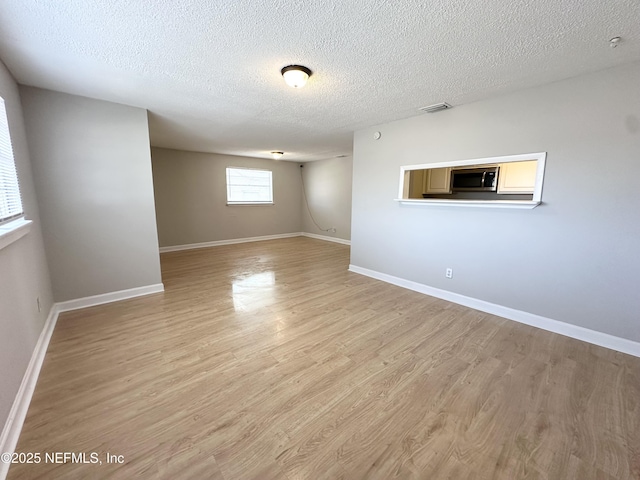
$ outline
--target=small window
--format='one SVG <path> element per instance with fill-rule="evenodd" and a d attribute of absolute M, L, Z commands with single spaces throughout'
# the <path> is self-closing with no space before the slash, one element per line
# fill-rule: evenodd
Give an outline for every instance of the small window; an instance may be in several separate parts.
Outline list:
<path fill-rule="evenodd" d="M 20 193 L 13 152 L 8 125 L 4 99 L 0 96 L 0 225 L 23 215 L 23 210 Z"/>
<path fill-rule="evenodd" d="M 264 170 L 243 168 L 234 168 L 228 167 L 226 170 L 227 192 L 227 204 L 273 204 L 272 172 L 268 170 Z"/>

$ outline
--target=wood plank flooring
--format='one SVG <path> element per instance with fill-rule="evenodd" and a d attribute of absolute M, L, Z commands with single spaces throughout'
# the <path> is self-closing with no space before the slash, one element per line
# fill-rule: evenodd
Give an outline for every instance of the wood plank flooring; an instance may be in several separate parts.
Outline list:
<path fill-rule="evenodd" d="M 65 313 L 58 321 L 17 449 L 21 452 L 97 452 L 104 464 L 63 464 L 12 465 L 8 479 L 131 479 L 135 478 L 192 479 L 561 479 L 640 479 L 640 359 L 462 307 L 348 272 L 349 247 L 307 238 L 286 239 L 162 254 L 162 267 L 166 293 Z M 124 456 L 124 463 L 106 463 L 106 453 Z"/>

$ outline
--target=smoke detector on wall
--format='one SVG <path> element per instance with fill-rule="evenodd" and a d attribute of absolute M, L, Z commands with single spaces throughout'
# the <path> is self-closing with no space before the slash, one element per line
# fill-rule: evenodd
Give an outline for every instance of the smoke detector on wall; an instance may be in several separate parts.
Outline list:
<path fill-rule="evenodd" d="M 427 113 L 433 113 L 444 110 L 452 108 L 453 107 L 449 104 L 445 102 L 435 104 L 419 108 L 419 110 L 420 110 Z"/>

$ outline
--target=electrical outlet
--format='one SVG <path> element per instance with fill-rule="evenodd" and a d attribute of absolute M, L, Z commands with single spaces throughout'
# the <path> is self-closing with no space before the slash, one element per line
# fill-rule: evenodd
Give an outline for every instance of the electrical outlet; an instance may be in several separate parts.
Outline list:
<path fill-rule="evenodd" d="M 445 274 L 446 278 L 447 278 L 451 279 L 452 277 L 453 271 L 452 273 L 452 268 L 447 268 Z"/>

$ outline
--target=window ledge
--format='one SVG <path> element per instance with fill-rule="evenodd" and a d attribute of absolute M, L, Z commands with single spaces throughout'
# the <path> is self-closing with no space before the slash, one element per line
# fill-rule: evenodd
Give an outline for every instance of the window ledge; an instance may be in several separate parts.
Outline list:
<path fill-rule="evenodd" d="M 0 249 L 2 249 L 21 238 L 29 232 L 33 221 L 21 218 L 0 226 Z"/>
<path fill-rule="evenodd" d="M 406 205 L 439 206 L 456 207 L 473 207 L 496 208 L 509 208 L 532 209 L 540 205 L 541 201 L 513 200 L 457 200 L 435 199 L 396 199 L 394 200 L 400 203 Z"/>
<path fill-rule="evenodd" d="M 272 206 L 275 204 L 272 202 L 227 202 L 226 206 Z"/>

